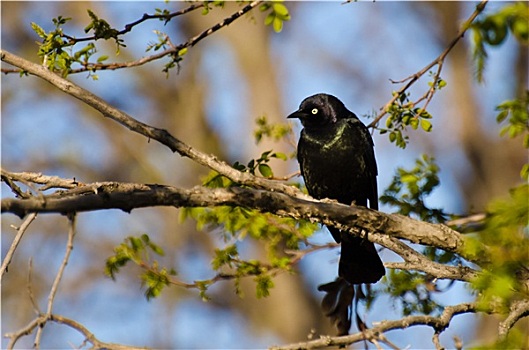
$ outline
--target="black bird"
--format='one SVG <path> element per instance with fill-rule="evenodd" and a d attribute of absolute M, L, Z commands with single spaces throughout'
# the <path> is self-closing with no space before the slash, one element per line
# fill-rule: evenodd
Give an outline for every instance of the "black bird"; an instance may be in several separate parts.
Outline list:
<path fill-rule="evenodd" d="M 310 195 L 318 199 L 330 198 L 347 205 L 353 204 L 378 209 L 377 185 L 377 167 L 373 148 L 374 144 L 367 128 L 338 98 L 327 94 L 317 94 L 304 99 L 299 109 L 286 118 L 299 118 L 304 128 L 301 133 L 297 151 L 297 156 L 304 181 Z M 341 255 L 339 265 L 339 276 L 336 281 L 319 287 L 328 293 L 322 304 L 327 313 L 337 325 L 340 334 L 347 334 L 351 324 L 350 307 L 354 294 L 352 285 L 377 282 L 385 273 L 384 267 L 373 244 L 367 240 L 356 237 L 332 227 L 328 227 L 335 241 L 341 244 Z"/>

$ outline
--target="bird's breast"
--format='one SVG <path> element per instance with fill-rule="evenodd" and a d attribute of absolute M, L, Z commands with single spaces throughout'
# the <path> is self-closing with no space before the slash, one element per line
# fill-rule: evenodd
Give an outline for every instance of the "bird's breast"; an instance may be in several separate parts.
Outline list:
<path fill-rule="evenodd" d="M 365 161 L 363 156 L 364 150 L 358 147 L 353 133 L 348 130 L 345 123 L 333 129 L 321 130 L 304 130 L 301 136 L 298 151 L 298 157 L 305 182 L 310 194 L 317 198 L 331 198 L 348 204 L 357 197 L 356 193 L 367 185 L 369 177 L 367 173 Z"/>

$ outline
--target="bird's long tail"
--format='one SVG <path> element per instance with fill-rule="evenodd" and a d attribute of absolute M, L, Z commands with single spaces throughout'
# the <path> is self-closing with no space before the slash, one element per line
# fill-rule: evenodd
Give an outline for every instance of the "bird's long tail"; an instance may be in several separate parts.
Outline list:
<path fill-rule="evenodd" d="M 385 269 L 373 243 L 367 240 L 355 237 L 346 233 L 342 233 L 334 228 L 329 228 L 335 239 L 339 237 L 341 242 L 341 254 L 339 266 L 339 276 L 335 281 L 319 286 L 318 290 L 326 292 L 322 302 L 322 307 L 324 312 L 329 318 L 338 331 L 338 335 L 347 335 L 351 326 L 353 313 L 352 310 L 354 299 L 357 302 L 362 295 L 361 284 L 376 283 L 385 273 Z M 366 329 L 365 325 L 361 320 L 357 313 L 356 319 L 359 329 Z"/>
<path fill-rule="evenodd" d="M 346 233 L 341 235 L 341 255 L 339 265 L 339 276 L 343 278 L 348 282 L 352 284 L 374 283 L 381 279 L 385 273 L 385 269 L 373 243 L 365 239 L 354 237 Z"/>

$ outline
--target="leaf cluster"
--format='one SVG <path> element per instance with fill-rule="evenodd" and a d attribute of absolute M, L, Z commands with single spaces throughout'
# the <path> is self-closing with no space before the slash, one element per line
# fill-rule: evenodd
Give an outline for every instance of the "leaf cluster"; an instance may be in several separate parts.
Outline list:
<path fill-rule="evenodd" d="M 391 269 L 385 277 L 384 282 L 385 287 L 382 292 L 390 296 L 395 301 L 401 304 L 403 315 L 422 314 L 426 315 L 433 314 L 439 314 L 443 311 L 443 306 L 437 303 L 433 298 L 433 294 L 439 291 L 436 286 L 431 277 L 424 274 L 413 271 Z"/>
<path fill-rule="evenodd" d="M 290 124 L 286 123 L 278 123 L 270 124 L 266 116 L 261 116 L 256 119 L 256 123 L 257 127 L 254 131 L 254 136 L 257 144 L 259 144 L 263 139 L 265 137 L 269 138 L 276 142 L 284 138 L 292 133 L 292 128 Z"/>
<path fill-rule="evenodd" d="M 423 155 L 418 159 L 416 159 L 414 167 L 409 170 L 399 167 L 390 184 L 383 194 L 380 198 L 381 203 L 385 203 L 398 208 L 398 213 L 406 216 L 415 215 L 423 221 L 434 222 L 442 222 L 446 220 L 447 214 L 440 209 L 429 208 L 425 203 L 425 199 L 440 183 L 438 175 L 439 169 L 434 158 L 427 155 Z"/>
<path fill-rule="evenodd" d="M 415 161 L 415 166 L 409 170 L 399 167 L 391 183 L 380 198 L 381 202 L 398 208 L 397 213 L 408 216 L 413 215 L 424 221 L 437 223 L 445 221 L 448 215 L 441 209 L 429 207 L 425 202 L 426 198 L 440 183 L 438 175 L 439 169 L 433 157 L 423 155 Z M 383 292 L 387 294 L 402 305 L 403 315 L 440 313 L 443 308 L 432 297 L 434 293 L 438 293 L 446 289 L 440 290 L 433 276 L 417 271 L 401 270 L 390 270 L 384 281 L 385 287 Z M 451 265 L 459 265 L 463 263 L 462 259 L 453 253 L 432 247 L 417 247 L 415 249 L 432 261 L 442 264 Z M 449 284 L 448 288 L 453 284 Z"/>
<path fill-rule="evenodd" d="M 474 21 L 470 27 L 472 30 L 473 54 L 473 58 L 476 64 L 476 76 L 478 81 L 483 81 L 483 73 L 487 57 L 486 45 L 497 46 L 503 43 L 509 32 L 522 44 L 527 45 L 529 42 L 529 8 L 526 2 L 519 1 L 514 3 L 503 6 L 496 13 L 490 14 L 478 20 Z"/>
<path fill-rule="evenodd" d="M 71 18 L 59 16 L 52 20 L 55 27 L 52 31 L 47 32 L 40 26 L 32 21 L 31 27 L 42 40 L 39 44 L 38 54 L 42 59 L 45 66 L 52 71 L 59 72 L 64 78 L 71 72 L 72 67 L 75 63 L 88 67 L 90 58 L 97 52 L 96 45 L 91 41 L 78 50 L 73 50 L 77 42 L 66 38 L 63 31 L 63 27 Z M 101 38 L 106 39 L 114 38 L 118 47 L 124 47 L 123 41 L 117 37 L 117 31 L 111 28 L 107 22 L 99 18 L 90 10 L 88 10 L 89 15 L 93 20 L 85 29 L 86 32 L 93 30 L 97 39 Z M 109 58 L 105 55 L 101 55 L 97 60 L 98 64 Z M 92 79 L 97 80 L 97 75 L 91 74 Z"/>
<path fill-rule="evenodd" d="M 261 298 L 269 296 L 270 290 L 274 285 L 272 279 L 272 270 L 280 265 L 267 265 L 255 259 L 246 260 L 240 259 L 236 244 L 226 246 L 224 249 L 215 249 L 215 256 L 211 264 L 213 269 L 217 271 L 225 269 L 229 269 L 230 273 L 234 281 L 235 291 L 237 295 L 242 296 L 243 294 L 240 287 L 241 278 L 249 276 L 253 276 L 256 284 L 256 294 L 257 298 Z M 280 266 L 284 269 L 288 269 L 288 266 Z"/>
<path fill-rule="evenodd" d="M 275 1 L 270 1 L 263 4 L 258 8 L 262 12 L 270 11 L 265 18 L 264 24 L 268 26 L 268 25 L 272 25 L 274 31 L 277 33 L 281 32 L 285 21 L 290 21 L 291 17 L 288 9 L 281 0 L 273 0 Z"/>
<path fill-rule="evenodd" d="M 107 258 L 105 266 L 105 274 L 114 280 L 122 267 L 131 262 L 145 269 L 140 276 L 142 281 L 142 285 L 145 289 L 145 297 L 149 299 L 159 296 L 161 292 L 170 282 L 170 276 L 176 275 L 175 269 L 168 269 L 164 267 L 160 268 L 157 260 L 151 260 L 151 253 L 159 256 L 163 256 L 164 252 L 162 248 L 151 241 L 147 234 L 143 234 L 139 237 L 129 236 L 121 244 L 114 248 L 114 255 Z"/>
<path fill-rule="evenodd" d="M 299 250 L 301 245 L 318 229 L 318 225 L 305 220 L 296 220 L 292 218 L 281 217 L 268 213 L 262 213 L 256 210 L 242 207 L 221 206 L 209 208 L 182 208 L 181 213 L 181 220 L 191 219 L 196 221 L 197 229 L 201 231 L 206 230 L 217 232 L 227 243 L 234 240 L 241 241 L 249 237 L 262 242 L 267 252 L 267 263 L 251 260 L 244 260 L 239 257 L 236 245 L 231 244 L 224 248 L 216 250 L 216 255 L 212 262 L 213 269 L 219 271 L 222 267 L 234 268 L 236 291 L 239 291 L 238 284 L 240 278 L 250 275 L 255 276 L 257 296 L 267 296 L 269 292 L 267 288 L 274 286 L 270 277 L 270 269 L 275 269 L 290 271 L 293 257 L 285 256 L 284 250 Z M 228 179 L 212 171 L 203 181 L 203 186 L 214 187 L 229 187 L 235 185 Z M 239 164 L 239 168 L 245 171 L 258 169 L 264 176 L 268 173 L 259 165 L 267 165 L 258 160 L 251 160 L 247 166 Z M 274 154 L 269 151 L 263 153 L 260 159 L 266 159 Z"/>
<path fill-rule="evenodd" d="M 248 172 L 255 175 L 257 169 L 263 177 L 270 178 L 274 177 L 273 171 L 269 164 L 270 160 L 274 158 L 283 160 L 284 161 L 288 160 L 288 157 L 284 153 L 278 152 L 273 152 L 270 150 L 262 153 L 260 157 L 255 159 L 251 159 L 246 165 L 239 163 L 238 161 L 234 163 L 233 167 L 238 170 L 242 172 Z"/>
<path fill-rule="evenodd" d="M 222 273 L 221 269 L 227 267 L 233 269 L 236 291 L 240 292 L 238 285 L 240 278 L 247 276 L 255 276 L 256 286 L 256 292 L 258 296 L 266 296 L 270 293 L 265 287 L 271 287 L 271 270 L 279 270 L 290 271 L 293 257 L 285 256 L 284 251 L 289 250 L 294 251 L 300 249 L 301 244 L 318 229 L 318 225 L 303 220 L 299 221 L 289 218 L 284 218 L 268 213 L 261 213 L 256 210 L 240 207 L 221 206 L 213 208 L 183 208 L 181 212 L 181 220 L 190 219 L 196 220 L 197 230 L 207 230 L 217 232 L 227 243 L 234 240 L 241 241 L 248 237 L 261 241 L 267 252 L 267 262 L 261 262 L 253 259 L 245 260 L 240 258 L 235 244 L 231 244 L 222 249 L 217 249 L 212 264 L 213 269 Z"/>
<path fill-rule="evenodd" d="M 225 1 L 220 0 L 216 0 L 214 1 L 204 1 L 203 4 L 202 15 L 207 15 L 212 9 L 214 7 L 224 8 L 225 2 Z"/>
<path fill-rule="evenodd" d="M 416 103 L 411 102 L 409 98 L 409 93 L 401 93 L 392 105 L 388 109 L 389 116 L 386 120 L 386 129 L 380 129 L 380 134 L 384 134 L 389 132 L 389 138 L 390 142 L 394 143 L 401 148 L 405 148 L 409 140 L 409 137 L 403 133 L 409 125 L 413 130 L 417 130 L 419 127 L 426 132 L 430 132 L 433 127 L 430 121 L 432 117 L 430 113 L 424 109 L 416 106 Z M 443 87 L 447 84 L 443 80 L 439 80 L 434 83 L 437 90 Z M 398 92 L 393 92 L 394 96 Z"/>
<path fill-rule="evenodd" d="M 105 20 L 100 18 L 92 11 L 89 8 L 87 11 L 90 18 L 91 18 L 91 22 L 84 28 L 84 32 L 88 34 L 91 30 L 94 35 L 94 40 L 103 39 L 107 40 L 110 39 L 114 39 L 119 50 L 119 46 L 127 46 L 123 44 L 123 39 L 118 38 L 119 32 L 118 30 L 110 26 L 110 24 Z"/>
<path fill-rule="evenodd" d="M 529 297 L 529 293 L 523 284 L 529 282 L 529 186 L 524 184 L 510 191 L 510 198 L 491 202 L 487 209 L 487 216 L 484 229 L 467 238 L 465 248 L 469 253 L 487 262 L 483 266 L 483 270 L 471 284 L 472 288 L 478 293 L 477 301 L 484 308 L 493 306 L 507 312 L 513 300 Z"/>
<path fill-rule="evenodd" d="M 525 94 L 522 98 L 504 101 L 504 102 L 497 106 L 496 110 L 500 112 L 496 117 L 497 122 L 500 123 L 507 121 L 507 125 L 503 126 L 500 131 L 500 136 L 508 135 L 510 138 L 514 138 L 523 134 L 523 145 L 527 150 L 529 147 L 529 90 L 525 90 Z M 529 164 L 526 163 L 521 170 L 521 176 L 526 182 L 529 178 Z"/>

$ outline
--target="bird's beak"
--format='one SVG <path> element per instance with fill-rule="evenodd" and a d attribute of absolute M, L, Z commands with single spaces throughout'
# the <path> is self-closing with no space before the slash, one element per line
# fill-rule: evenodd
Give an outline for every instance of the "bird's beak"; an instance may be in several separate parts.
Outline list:
<path fill-rule="evenodd" d="M 307 115 L 306 113 L 301 110 L 298 110 L 290 114 L 287 118 L 292 119 L 296 118 L 299 119 L 305 119 Z"/>

